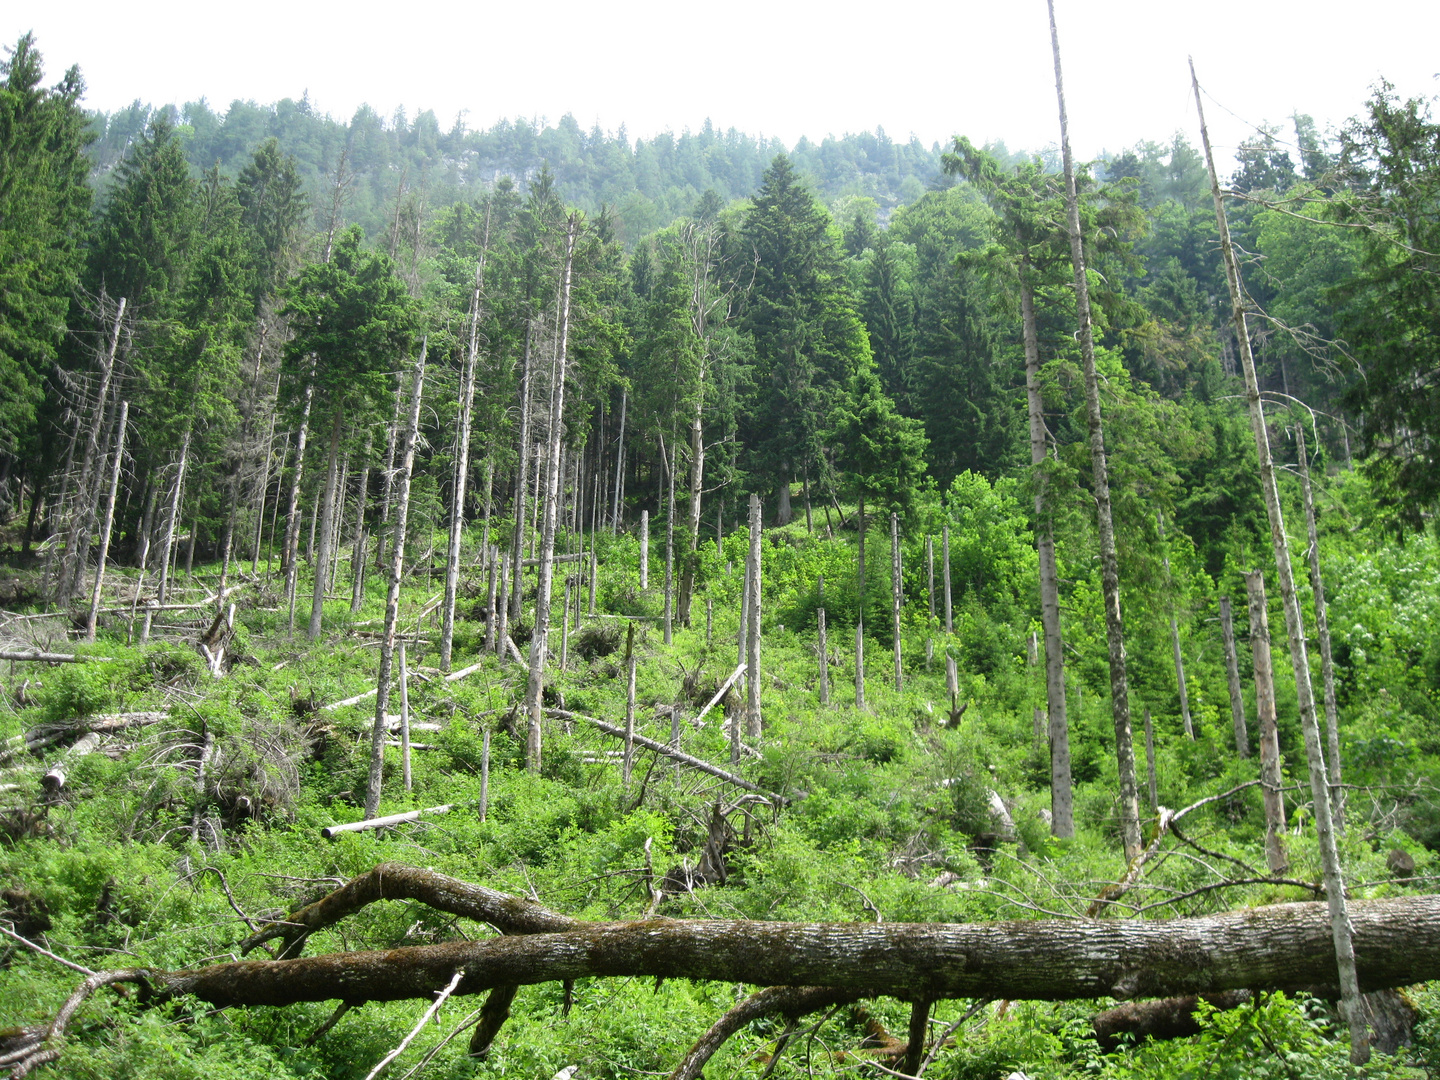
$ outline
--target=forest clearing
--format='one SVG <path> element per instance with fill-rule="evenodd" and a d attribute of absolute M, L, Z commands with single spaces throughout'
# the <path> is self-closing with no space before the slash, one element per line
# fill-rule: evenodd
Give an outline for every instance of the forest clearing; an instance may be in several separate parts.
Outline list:
<path fill-rule="evenodd" d="M 568 125 L 441 134 L 433 119 L 332 121 L 293 102 L 88 114 L 75 68 L 52 88 L 28 34 L 0 68 L 0 1075 L 155 1078 L 730 1077 L 1420 1077 L 1440 1074 L 1440 533 L 1440 379 L 1440 122 L 1383 86 L 1344 129 L 1323 134 L 1301 113 L 1217 162 L 1192 67 L 1198 130 L 1083 164 L 1072 156 L 1052 11 L 1061 141 L 1048 157 L 864 135 L 788 148 L 715 130 L 632 143 Z"/>

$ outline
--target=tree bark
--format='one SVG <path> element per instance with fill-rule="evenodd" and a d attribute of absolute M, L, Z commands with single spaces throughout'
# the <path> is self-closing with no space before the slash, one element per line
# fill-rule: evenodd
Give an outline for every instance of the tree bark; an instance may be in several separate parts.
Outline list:
<path fill-rule="evenodd" d="M 579 226 L 578 216 L 572 215 L 569 222 L 562 278 L 559 324 L 551 374 L 550 426 L 548 442 L 540 557 L 526 696 L 527 725 L 526 768 L 533 772 L 540 771 L 542 748 L 542 702 L 554 567 L 554 550 L 559 498 L 560 456 L 564 409 L 572 267 Z"/>
<path fill-rule="evenodd" d="M 336 538 L 335 507 L 337 499 L 339 449 L 342 431 L 342 414 L 337 410 L 333 420 L 327 461 L 326 480 L 322 505 L 317 514 L 320 525 L 319 545 L 314 567 L 314 585 L 312 595 L 312 607 L 306 634 L 313 642 L 322 632 L 323 604 L 326 596 L 332 550 Z"/>
<path fill-rule="evenodd" d="M 534 328 L 532 319 L 526 323 L 522 362 L 521 403 L 517 471 L 515 483 L 513 540 L 511 552 L 513 567 L 511 582 L 512 593 L 508 600 L 509 616 L 511 620 L 519 619 L 523 576 L 521 565 L 524 555 L 526 501 L 529 489 L 530 451 L 534 373 L 532 369 Z"/>
<path fill-rule="evenodd" d="M 1186 736 L 1193 741 L 1195 737 L 1190 708 L 1182 652 L 1173 600 L 1174 593 L 1164 527 L 1162 512 L 1157 509 L 1156 516 L 1159 539 L 1162 547 L 1162 560 L 1167 586 L 1171 596 L 1169 620 L 1172 648 L 1184 729 Z"/>
<path fill-rule="evenodd" d="M 1192 62 L 1192 81 L 1220 237 L 1222 261 L 1225 265 L 1251 420 L 1286 623 L 1309 773 L 1316 833 L 1330 913 L 1338 977 L 1342 992 L 1341 1013 L 1350 1028 L 1351 1061 L 1358 1066 L 1368 1060 L 1369 1050 L 1355 972 L 1356 959 L 1332 817 L 1324 752 L 1317 721 L 1302 614 L 1295 589 L 1289 547 L 1248 331 L 1243 287 L 1229 232 L 1198 85 Z"/>
<path fill-rule="evenodd" d="M 649 549 L 650 544 L 649 529 L 649 510 L 642 510 L 639 537 L 639 560 L 640 588 L 642 592 L 648 589 Z"/>
<path fill-rule="evenodd" d="M 469 448 L 478 351 L 478 326 L 480 321 L 485 259 L 483 253 L 477 265 L 471 309 L 470 335 L 461 382 L 459 428 L 457 436 L 451 517 L 448 543 L 439 663 L 440 669 L 448 673 L 451 663 L 456 599 L 458 590 L 461 545 L 464 523 L 464 508 L 469 469 Z"/>
<path fill-rule="evenodd" d="M 1333 821 L 1336 833 L 1344 835 L 1344 794 L 1338 725 L 1338 712 L 1331 638 L 1328 623 L 1328 612 L 1319 555 L 1316 519 L 1308 459 L 1302 425 L 1296 425 L 1297 450 L 1308 539 L 1308 559 L 1316 617 L 1316 634 L 1320 648 L 1323 698 L 1326 719 L 1327 763 Z"/>
<path fill-rule="evenodd" d="M 1251 756 L 1238 665 L 1233 625 L 1231 600 L 1229 596 L 1220 597 L 1220 618 L 1235 741 L 1238 757 L 1244 759 Z"/>
<path fill-rule="evenodd" d="M 1273 874 L 1283 872 L 1288 866 L 1284 837 L 1286 824 L 1281 767 L 1278 743 L 1277 717 L 1264 578 L 1262 571 L 1250 571 L 1245 574 L 1249 601 L 1250 635 L 1254 671 L 1259 729 L 1262 786 L 1265 806 L 1267 863 Z"/>
<path fill-rule="evenodd" d="M 86 623 L 85 640 L 92 643 L 95 639 L 99 607 L 113 524 L 115 506 L 123 460 L 126 429 L 128 417 L 128 401 L 121 401 L 114 443 L 114 457 L 105 513 L 103 517 L 101 539 L 94 582 Z"/>
<path fill-rule="evenodd" d="M 1297 903 L 1173 921 L 1042 920 L 985 924 L 808 924 L 731 920 L 647 920 L 589 924 L 547 911 L 537 904 L 412 868 L 387 864 L 288 919 L 306 933 L 311 923 L 326 925 L 327 908 L 353 908 L 361 890 L 380 898 L 415 898 L 511 932 L 489 939 L 272 961 L 238 961 L 178 972 L 149 971 L 152 989 L 167 997 L 189 993 L 214 1006 L 282 1005 L 336 999 L 382 1001 L 428 998 L 463 967 L 467 973 L 456 993 L 473 994 L 498 986 L 594 977 L 687 978 L 767 986 L 814 985 L 914 998 L 986 997 L 1025 1000 L 1125 999 L 1260 988 L 1333 996 L 1337 991 L 1332 950 L 1323 903 Z M 1357 902 L 1353 921 L 1363 949 L 1360 977 L 1365 990 L 1407 985 L 1440 977 L 1440 896 Z"/>
<path fill-rule="evenodd" d="M 293 614 L 298 572 L 298 547 L 300 526 L 299 509 L 299 497 L 302 480 L 310 416 L 314 395 L 313 377 L 305 389 L 300 423 L 296 436 L 296 448 L 293 473 L 288 500 L 282 559 L 286 575 L 286 600 L 290 610 L 290 629 L 293 633 Z"/>
<path fill-rule="evenodd" d="M 615 535 L 619 527 L 619 518 L 620 494 L 624 463 L 624 445 L 628 398 L 628 386 L 622 390 L 622 404 L 616 453 L 616 468 L 611 508 L 611 534 Z"/>
<path fill-rule="evenodd" d="M 381 796 L 388 702 L 392 678 L 401 580 L 403 576 L 405 544 L 408 521 L 410 486 L 420 414 L 428 340 L 423 340 L 414 370 L 409 417 L 401 451 L 400 487 L 396 510 L 385 618 L 376 693 L 376 717 L 373 725 L 365 807 L 365 818 L 376 817 Z"/>
<path fill-rule="evenodd" d="M 1047 0 L 1060 122 L 1062 158 L 1066 187 L 1067 222 L 1074 276 L 1089 439 L 1096 506 L 1109 661 L 1112 706 L 1118 771 L 1121 839 L 1127 861 L 1135 859 L 1142 850 L 1134 750 L 1130 718 L 1129 689 L 1119 586 L 1118 561 L 1112 516 L 1102 418 L 1094 353 L 1093 330 L 1074 165 L 1069 139 L 1060 54 L 1053 0 Z"/>
<path fill-rule="evenodd" d="M 746 692 L 747 690 L 746 735 L 757 744 L 763 732 L 761 704 L 761 672 L 762 530 L 761 507 L 758 495 L 752 493 L 749 508 L 749 558 L 747 566 L 748 590 L 748 603 L 745 617 L 748 623 Z"/>
<path fill-rule="evenodd" d="M 901 556 L 899 538 L 898 515 L 892 511 L 890 518 L 891 544 L 892 624 L 893 659 L 895 687 L 897 692 L 903 691 L 902 647 L 901 638 L 901 611 L 903 599 Z"/>

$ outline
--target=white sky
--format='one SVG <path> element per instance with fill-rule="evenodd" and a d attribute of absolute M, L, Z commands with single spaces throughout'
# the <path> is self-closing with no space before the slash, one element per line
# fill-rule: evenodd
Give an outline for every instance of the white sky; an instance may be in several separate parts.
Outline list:
<path fill-rule="evenodd" d="M 88 86 L 86 106 L 109 111 L 138 99 L 157 104 L 206 98 L 219 113 L 236 97 L 264 103 L 309 92 L 314 107 L 344 120 L 364 101 L 384 115 L 433 109 L 445 131 L 464 110 L 468 128 L 487 127 L 499 118 L 576 116 L 582 127 L 626 128 L 631 137 L 714 124 L 793 141 L 883 126 L 892 138 L 1004 140 L 1011 149 L 1039 149 L 1059 139 L 1044 0 L 960 0 L 903 7 L 839 0 L 824 5 L 783 0 L 728 0 L 719 3 L 553 0 L 422 5 L 356 0 L 344 5 L 255 0 L 239 5 L 200 5 L 191 0 L 73 0 L 69 3 L 0 0 L 0 44 L 34 29 L 51 83 L 72 63 L 80 65 Z M 1073 143 L 1081 159 L 1183 130 L 1199 144 L 1185 56 L 1195 57 L 1216 149 L 1227 159 L 1247 129 L 1239 120 L 1283 122 L 1294 110 L 1311 113 L 1323 129 L 1356 114 L 1382 74 L 1408 97 L 1440 94 L 1440 4 L 1432 0 L 1373 0 L 1359 6 L 1331 0 L 1258 0 L 1225 6 L 1214 19 L 1204 4 L 1169 0 L 1057 0 Z"/>

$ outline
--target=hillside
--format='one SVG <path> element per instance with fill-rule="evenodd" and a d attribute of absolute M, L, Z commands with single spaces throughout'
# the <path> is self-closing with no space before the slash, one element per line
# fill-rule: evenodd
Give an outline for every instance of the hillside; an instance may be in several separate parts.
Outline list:
<path fill-rule="evenodd" d="M 1141 144 L 1087 169 L 954 143 L 929 150 L 866 135 L 784 149 L 728 131 L 644 141 L 527 123 L 441 136 L 433 117 L 331 121 L 292 103 L 113 115 L 98 142 L 74 72 L 52 86 L 28 35 L 0 70 L 0 923 L 0 1070 L 85 1077 L 361 1077 L 402 1075 L 588 1077 L 733 1075 L 1414 1077 L 1436 1069 L 1434 852 L 1440 849 L 1440 472 L 1436 472 L 1440 130 L 1427 105 L 1378 91 L 1331 140 L 1303 116 L 1215 163 L 1199 130 Z"/>

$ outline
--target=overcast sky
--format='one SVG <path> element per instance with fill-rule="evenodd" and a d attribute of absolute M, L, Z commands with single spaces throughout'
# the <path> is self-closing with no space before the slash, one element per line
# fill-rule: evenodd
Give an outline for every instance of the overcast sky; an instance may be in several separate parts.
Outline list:
<path fill-rule="evenodd" d="M 1058 141 L 1058 123 L 1044 0 L 955 0 L 941 5 L 770 0 L 688 3 L 631 0 L 423 5 L 355 0 L 333 15 L 336 5 L 270 0 L 212 6 L 177 0 L 32 2 L 0 0 L 0 40 L 8 44 L 33 29 L 51 83 L 71 64 L 79 64 L 88 86 L 87 107 L 110 111 L 133 101 L 181 103 L 203 97 L 220 113 L 236 97 L 264 103 L 308 93 L 315 108 L 345 120 L 364 102 L 384 115 L 433 109 L 446 131 L 461 113 L 469 129 L 520 116 L 551 120 L 572 112 L 583 127 L 626 128 L 631 138 L 713 124 L 786 141 L 885 127 L 892 138 L 1004 140 L 1011 149 L 1038 149 Z M 1312 114 L 1323 129 L 1356 113 L 1382 75 L 1407 96 L 1440 94 L 1440 4 L 1433 0 L 1374 0 L 1361 4 L 1259 0 L 1226 6 L 1212 20 L 1209 5 L 1148 0 L 1057 0 L 1073 146 L 1082 158 L 1183 131 L 1199 142 L 1185 56 L 1194 54 L 1215 144 L 1226 157 L 1255 122 L 1283 122 L 1294 110 Z"/>

